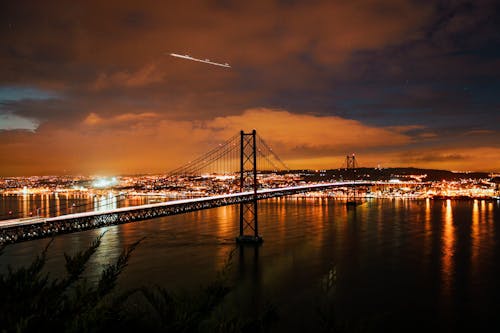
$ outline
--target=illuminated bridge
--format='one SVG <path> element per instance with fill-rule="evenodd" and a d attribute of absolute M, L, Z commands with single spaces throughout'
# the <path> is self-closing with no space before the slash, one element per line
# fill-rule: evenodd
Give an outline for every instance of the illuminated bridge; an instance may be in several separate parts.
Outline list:
<path fill-rule="evenodd" d="M 252 203 L 254 199 L 254 191 L 220 195 L 208 197 L 177 200 L 166 202 L 118 208 L 105 211 L 96 211 L 62 215 L 57 217 L 37 218 L 23 218 L 0 221 L 0 243 L 11 243 L 40 238 L 50 237 L 54 235 L 82 231 L 106 226 L 153 219 L 154 218 L 179 214 L 200 210 L 213 208 L 235 204 Z M 338 182 L 269 189 L 262 189 L 257 191 L 257 200 L 265 199 L 341 187 L 350 186 L 369 186 L 374 184 L 373 182 L 361 181 L 351 182 Z"/>
<path fill-rule="evenodd" d="M 287 171 L 288 167 L 260 136 L 254 131 L 247 133 L 243 131 L 199 157 L 170 172 L 169 177 L 175 177 L 196 176 L 207 173 L 238 174 L 239 192 L 200 198 L 179 200 L 136 206 L 118 208 L 102 211 L 91 211 L 50 217 L 50 212 L 44 217 L 22 218 L 5 220 L 0 222 L 0 244 L 12 243 L 39 238 L 50 237 L 54 235 L 98 228 L 106 226 L 153 219 L 158 217 L 167 216 L 235 204 L 239 204 L 239 236 L 235 239 L 239 242 L 261 243 L 262 239 L 258 231 L 258 201 L 264 199 L 314 191 L 319 191 L 341 187 L 370 186 L 376 183 L 368 181 L 350 181 L 325 183 L 267 189 L 261 189 L 258 180 L 258 169 L 269 172 Z M 250 234 L 245 232 L 250 230 Z"/>

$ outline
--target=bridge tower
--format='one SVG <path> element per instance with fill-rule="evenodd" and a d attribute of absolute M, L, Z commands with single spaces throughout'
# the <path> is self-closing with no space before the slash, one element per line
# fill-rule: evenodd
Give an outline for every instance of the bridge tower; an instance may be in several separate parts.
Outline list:
<path fill-rule="evenodd" d="M 345 166 L 346 164 L 346 169 L 354 169 L 358 168 L 358 164 L 354 153 L 350 156 L 351 155 L 346 155 L 346 159 Z"/>
<path fill-rule="evenodd" d="M 346 173 L 347 179 L 353 178 L 351 179 L 356 182 L 356 170 L 359 166 L 354 153 L 351 154 L 353 155 L 346 155 L 345 165 L 347 174 Z M 356 188 L 353 185 L 352 190 L 348 190 L 346 205 L 349 206 L 354 206 L 358 205 Z"/>
<path fill-rule="evenodd" d="M 344 168 L 345 166 L 345 179 L 349 179 L 356 180 L 356 172 L 359 167 L 359 165 L 356 159 L 356 157 L 354 153 L 351 154 L 353 155 L 346 155 L 345 161 L 343 165 Z"/>
<path fill-rule="evenodd" d="M 260 243 L 264 240 L 259 236 L 258 229 L 258 215 L 257 192 L 258 187 L 257 174 L 257 158 L 256 135 L 256 131 L 255 128 L 252 132 L 246 133 L 242 130 L 240 133 L 240 192 L 253 191 L 253 196 L 250 201 L 240 203 L 240 229 L 239 236 L 235 239 L 239 243 Z M 245 230 L 249 229 L 253 231 L 251 235 L 245 234 Z"/>

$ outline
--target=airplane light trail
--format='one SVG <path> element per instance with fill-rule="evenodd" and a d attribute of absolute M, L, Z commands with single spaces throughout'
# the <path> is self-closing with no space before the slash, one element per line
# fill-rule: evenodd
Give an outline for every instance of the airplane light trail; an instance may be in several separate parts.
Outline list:
<path fill-rule="evenodd" d="M 168 55 L 175 57 L 181 58 L 183 59 L 195 61 L 209 64 L 223 67 L 230 68 L 232 67 L 227 63 L 223 64 L 210 61 L 209 59 L 205 59 L 205 60 L 195 58 L 188 55 L 181 55 L 173 53 L 171 53 Z"/>

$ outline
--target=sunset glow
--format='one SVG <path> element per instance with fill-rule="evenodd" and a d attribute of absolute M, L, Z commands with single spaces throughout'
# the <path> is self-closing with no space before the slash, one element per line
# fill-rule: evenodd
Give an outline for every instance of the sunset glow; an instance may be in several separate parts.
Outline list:
<path fill-rule="evenodd" d="M 432 2 L 362 0 L 353 2 L 323 1 L 311 3 L 267 1 L 229 3 L 221 2 L 129 2 L 105 1 L 67 2 L 51 1 L 4 4 L 1 12 L 0 91 L 0 175 L 161 173 L 173 169 L 242 130 L 256 129 L 292 168 L 339 168 L 346 153 L 356 152 L 361 167 L 414 167 L 480 171 L 500 171 L 498 23 L 489 13 L 495 10 L 494 2 L 482 1 L 470 7 L 457 5 L 438 6 Z M 202 62 L 174 58 L 169 53 L 197 56 Z M 203 63 L 209 59 L 231 64 L 228 68 Z"/>

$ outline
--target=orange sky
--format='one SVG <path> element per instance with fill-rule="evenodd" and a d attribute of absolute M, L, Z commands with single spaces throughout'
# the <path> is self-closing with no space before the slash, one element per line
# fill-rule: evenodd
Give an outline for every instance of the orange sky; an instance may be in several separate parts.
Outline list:
<path fill-rule="evenodd" d="M 157 173 L 169 171 L 243 130 L 255 129 L 292 168 L 339 168 L 348 153 L 356 152 L 360 165 L 389 167 L 408 166 L 457 170 L 500 171 L 500 101 L 498 95 L 500 71 L 498 24 L 489 14 L 496 6 L 495 1 L 480 1 L 470 8 L 446 1 L 440 5 L 410 1 L 359 0 L 355 1 L 319 1 L 307 4 L 277 1 L 260 1 L 239 3 L 187 1 L 181 4 L 171 1 L 90 1 L 61 4 L 57 1 L 9 3 L 1 14 L 0 37 L 4 45 L 0 52 L 0 175 Z M 231 64 L 230 69 L 168 57 L 170 52 Z"/>

